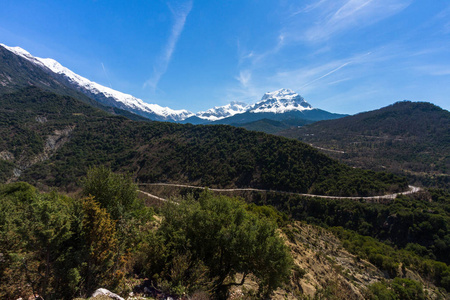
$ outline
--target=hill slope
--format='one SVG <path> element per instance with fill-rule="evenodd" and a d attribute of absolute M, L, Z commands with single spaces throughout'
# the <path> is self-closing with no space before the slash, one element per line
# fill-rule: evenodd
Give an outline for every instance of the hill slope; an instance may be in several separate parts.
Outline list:
<path fill-rule="evenodd" d="M 339 119 L 319 122 L 300 128 L 291 129 L 279 132 L 279 135 L 298 139 L 324 149 L 324 152 L 353 166 L 368 168 L 375 170 L 387 170 L 395 172 L 408 174 L 424 184 L 446 186 L 449 182 L 450 158 L 450 113 L 430 103 L 403 101 L 381 109 Z"/>
<path fill-rule="evenodd" d="M 137 98 L 120 92 L 91 81 L 77 74 L 50 58 L 43 58 L 35 57 L 20 47 L 10 47 L 0 44 L 0 47 L 4 53 L 6 51 L 15 58 L 10 61 L 16 61 L 19 57 L 22 61 L 26 61 L 34 69 L 38 69 L 52 77 L 55 83 L 65 88 L 89 98 L 92 101 L 97 102 L 103 106 L 111 107 L 117 109 L 125 110 L 149 119 L 164 121 L 177 121 L 192 115 L 193 114 L 185 110 L 173 110 L 167 107 L 162 107 L 156 104 L 148 104 Z M 20 69 L 22 65 L 15 65 L 16 69 Z"/>
<path fill-rule="evenodd" d="M 377 173 L 348 167 L 333 160 L 307 145 L 297 141 L 227 126 L 199 126 L 152 122 L 136 122 L 120 117 L 110 116 L 70 97 L 63 97 L 34 88 L 29 88 L 14 94 L 2 95 L 0 101 L 0 134 L 5 137 L 1 142 L 2 163 L 4 167 L 1 174 L 3 178 L 19 177 L 23 180 L 48 186 L 75 187 L 77 178 L 84 175 L 89 166 L 100 165 L 109 165 L 115 170 L 132 172 L 137 180 L 144 182 L 181 182 L 214 187 L 250 187 L 348 196 L 353 195 L 368 195 L 407 188 L 406 180 L 384 173 Z"/>
<path fill-rule="evenodd" d="M 54 93 L 73 97 L 91 105 L 113 114 L 122 115 L 134 120 L 147 121 L 147 118 L 142 117 L 128 111 L 115 107 L 106 106 L 90 98 L 81 92 L 68 85 L 64 84 L 64 79 L 59 75 L 37 65 L 20 56 L 14 54 L 10 51 L 0 45 L 0 94 L 14 92 L 23 88 L 31 86 L 35 86 Z"/>

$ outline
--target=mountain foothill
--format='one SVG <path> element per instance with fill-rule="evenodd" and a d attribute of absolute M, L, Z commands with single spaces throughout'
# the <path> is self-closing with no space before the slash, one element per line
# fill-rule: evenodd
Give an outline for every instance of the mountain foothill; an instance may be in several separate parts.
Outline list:
<path fill-rule="evenodd" d="M 249 298 L 305 299 L 446 299 L 450 290 L 450 195 L 448 185 L 450 130 L 450 113 L 429 103 L 403 101 L 378 110 L 350 116 L 331 113 L 314 107 L 298 94 L 286 88 L 266 93 L 260 100 L 251 105 L 236 102 L 196 113 L 148 104 L 135 97 L 104 87 L 74 73 L 53 60 L 34 57 L 23 49 L 0 46 L 0 298 L 15 299 L 35 294 L 47 299 L 72 299 L 76 296 L 87 298 L 99 287 L 106 287 L 122 295 L 133 293 L 155 297 L 225 299 L 239 294 Z M 156 196 L 158 205 L 139 194 L 138 190 L 151 183 L 180 185 L 168 188 L 174 197 L 167 199 Z M 367 197 L 398 193 L 407 190 L 410 184 L 422 185 L 419 192 L 394 196 L 384 201 L 367 201 Z M 159 189 L 148 186 L 147 194 Z"/>
<path fill-rule="evenodd" d="M 197 126 L 172 123 L 140 122 L 110 115 L 98 109 L 89 106 L 93 100 L 87 101 L 85 95 L 79 100 L 75 98 L 82 89 L 75 90 L 59 80 L 56 74 L 41 64 L 47 60 L 35 58 L 23 50 L 3 49 L 2 100 L 2 137 L 2 152 L 11 159 L 3 160 L 2 177 L 12 180 L 16 177 L 37 184 L 62 187 L 76 184 L 76 178 L 84 174 L 88 167 L 102 164 L 110 166 L 114 171 L 131 172 L 139 182 L 158 182 L 187 183 L 213 187 L 247 187 L 340 196 L 368 196 L 404 190 L 408 185 L 403 178 L 387 174 L 351 168 L 327 157 L 311 147 L 300 142 L 228 126 Z M 262 100 L 248 109 L 248 114 L 290 112 L 304 112 L 324 113 L 311 107 L 303 98 L 289 90 L 283 89 L 265 95 Z M 68 78 L 79 78 L 62 67 Z M 53 149 L 47 148 L 55 140 Z M 66 134 L 56 135 L 65 130 Z"/>

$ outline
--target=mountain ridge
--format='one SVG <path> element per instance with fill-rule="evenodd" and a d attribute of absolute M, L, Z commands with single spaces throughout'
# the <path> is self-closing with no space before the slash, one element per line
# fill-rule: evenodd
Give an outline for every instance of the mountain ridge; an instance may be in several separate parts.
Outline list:
<path fill-rule="evenodd" d="M 162 107 L 157 104 L 149 104 L 131 95 L 120 92 L 108 87 L 103 86 L 75 73 L 55 60 L 50 58 L 43 58 L 35 57 L 25 50 L 19 47 L 10 47 L 0 43 L 0 46 L 15 55 L 24 59 L 42 69 L 46 73 L 51 75 L 53 79 L 60 87 L 64 86 L 100 103 L 107 106 L 122 109 L 152 120 L 199 124 L 208 124 L 218 122 L 217 124 L 227 124 L 236 123 L 236 119 L 225 120 L 236 115 L 248 113 L 259 114 L 266 114 L 258 119 L 269 118 L 275 120 L 279 120 L 281 115 L 285 113 L 291 113 L 287 118 L 292 118 L 292 111 L 300 112 L 295 117 L 309 120 L 326 119 L 340 117 L 345 115 L 334 114 L 330 113 L 324 115 L 324 111 L 314 108 L 309 104 L 298 94 L 288 89 L 282 89 L 264 94 L 260 101 L 253 104 L 246 104 L 233 101 L 226 105 L 212 108 L 205 111 L 201 111 L 195 114 L 187 110 L 176 110 L 166 107 Z M 259 118 L 254 115 L 243 122 L 247 123 Z M 4 80 L 2 84 L 8 84 Z M 244 115 L 240 117 L 245 117 L 249 115 Z"/>
<path fill-rule="evenodd" d="M 448 188 L 449 184 L 450 156 L 450 112 L 428 102 L 414 102 L 404 100 L 379 109 L 335 120 L 322 121 L 299 128 L 291 128 L 275 133 L 278 135 L 297 139 L 323 149 L 329 155 L 354 167 L 361 167 L 379 171 L 384 170 L 406 175 L 422 184 L 434 186 L 435 185 Z"/>
<path fill-rule="evenodd" d="M 50 137 L 69 126 L 73 128 L 67 141 L 46 160 L 34 164 L 20 174 L 21 180 L 57 187 L 71 186 L 91 166 L 102 164 L 111 166 L 115 170 L 133 173 L 135 178 L 141 182 L 161 182 L 174 183 L 181 182 L 212 187 L 250 187 L 346 196 L 379 194 L 387 191 L 404 190 L 408 185 L 401 177 L 389 177 L 382 173 L 369 172 L 350 168 L 331 159 L 309 146 L 301 142 L 229 126 L 186 125 L 166 122 L 137 122 L 98 111 L 73 98 L 60 96 L 34 87 L 30 87 L 16 93 L 0 95 L 0 134 L 5 137 L 0 144 L 0 152 L 8 151 L 14 155 L 6 162 L 7 166 L 1 173 L 11 174 L 21 161 L 29 161 L 41 153 Z M 355 180 L 359 182 L 356 188 L 352 188 Z"/>
<path fill-rule="evenodd" d="M 45 68 L 40 67 L 21 56 L 13 54 L 12 52 L 1 46 L 0 47 L 0 94 L 5 93 L 11 93 L 26 87 L 33 86 L 61 95 L 69 96 L 77 99 L 92 106 L 113 114 L 125 116 L 130 119 L 140 121 L 149 121 L 148 119 L 125 110 L 115 107 L 106 106 L 91 98 L 77 90 L 62 83 L 58 75 Z"/>
<path fill-rule="evenodd" d="M 139 99 L 128 94 L 123 93 L 101 85 L 90 80 L 75 73 L 69 69 L 63 66 L 55 60 L 48 58 L 41 58 L 33 56 L 25 50 L 19 47 L 9 47 L 1 43 L 0 45 L 15 54 L 22 57 L 43 68 L 47 68 L 52 72 L 61 76 L 69 84 L 100 103 L 110 106 L 114 106 L 123 109 L 128 109 L 135 113 L 139 114 L 145 117 L 156 119 L 161 121 L 170 120 L 177 121 L 193 114 L 185 110 L 173 110 L 167 107 L 162 107 L 156 104 L 148 104 Z"/>

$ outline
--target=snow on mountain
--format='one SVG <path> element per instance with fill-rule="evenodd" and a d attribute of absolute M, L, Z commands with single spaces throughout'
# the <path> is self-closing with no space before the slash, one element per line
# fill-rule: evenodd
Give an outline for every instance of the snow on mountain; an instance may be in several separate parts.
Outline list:
<path fill-rule="evenodd" d="M 247 112 L 256 113 L 274 113 L 279 114 L 291 111 L 298 111 L 313 110 L 314 108 L 308 103 L 301 96 L 289 89 L 282 89 L 275 91 L 266 93 L 260 101 L 252 105 L 248 105 L 244 103 L 236 102 L 232 102 L 227 105 L 213 108 L 203 112 L 198 112 L 196 116 L 203 119 L 211 121 L 215 121 L 219 120 Z"/>
<path fill-rule="evenodd" d="M 250 106 L 247 111 L 249 112 L 256 113 L 270 112 L 273 113 L 283 113 L 295 110 L 299 111 L 310 110 L 315 109 L 308 103 L 298 94 L 289 89 L 281 89 L 273 92 L 269 92 L 264 95 L 260 101 Z"/>
<path fill-rule="evenodd" d="M 15 54 L 20 56 L 39 66 L 52 72 L 64 76 L 70 83 L 79 87 L 86 92 L 96 95 L 101 95 L 114 101 L 109 101 L 112 105 L 120 108 L 129 110 L 138 114 L 146 116 L 151 115 L 155 115 L 163 120 L 180 121 L 194 115 L 194 114 L 186 110 L 174 110 L 167 107 L 162 107 L 156 104 L 149 104 L 131 95 L 120 92 L 91 81 L 73 72 L 56 61 L 52 59 L 35 57 L 25 50 L 19 47 L 10 47 L 0 44 L 2 46 Z"/>
<path fill-rule="evenodd" d="M 106 105 L 116 107 L 130 111 L 142 116 L 155 120 L 176 121 L 181 121 L 194 116 L 207 121 L 216 121 L 231 117 L 239 114 L 248 113 L 271 113 L 280 114 L 293 111 L 299 111 L 316 110 L 308 103 L 298 94 L 288 89 L 282 89 L 272 92 L 266 93 L 259 102 L 251 105 L 235 101 L 223 106 L 216 107 L 194 114 L 186 110 L 174 110 L 167 107 L 162 107 L 156 104 L 149 104 L 131 95 L 120 92 L 91 81 L 73 72 L 56 61 L 52 59 L 35 57 L 25 50 L 19 47 L 10 47 L 0 44 L 2 46 L 15 54 L 24 58 L 45 70 L 59 76 L 56 78 L 63 78 L 63 82 L 67 85 L 74 87 L 95 100 Z"/>
<path fill-rule="evenodd" d="M 216 107 L 215 107 L 203 112 L 199 112 L 195 115 L 198 117 L 205 120 L 214 121 L 222 119 L 238 114 L 246 112 L 249 106 L 247 104 L 235 101 L 234 101 L 224 106 Z"/>

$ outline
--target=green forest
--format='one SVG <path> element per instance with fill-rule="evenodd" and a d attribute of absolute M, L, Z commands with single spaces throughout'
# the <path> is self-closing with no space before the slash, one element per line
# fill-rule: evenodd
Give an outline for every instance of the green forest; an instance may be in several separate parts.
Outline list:
<path fill-rule="evenodd" d="M 303 222 L 332 233 L 357 261 L 367 261 L 379 269 L 384 279 L 360 288 L 366 299 L 426 299 L 432 284 L 443 295 L 450 291 L 450 195 L 447 189 L 427 189 L 412 195 L 404 195 L 383 203 L 367 203 L 362 199 L 328 199 L 300 196 L 288 192 L 360 197 L 405 191 L 408 186 L 408 178 L 385 171 L 372 171 L 348 166 L 299 141 L 224 125 L 191 125 L 133 120 L 107 113 L 68 96 L 62 96 L 31 87 L 0 97 L 0 196 L 0 299 L 11 299 L 38 295 L 45 299 L 87 298 L 97 288 L 104 287 L 122 295 L 148 288 L 153 293 L 181 297 L 227 299 L 234 288 L 252 281 L 254 289 L 246 291 L 246 298 L 255 299 L 272 297 L 277 290 L 296 291 L 295 295 L 308 299 L 295 284 L 309 272 L 298 266 L 293 257 L 298 254 L 287 245 L 297 245 L 304 237 L 290 225 Z M 249 192 L 245 198 L 220 195 L 215 192 L 185 189 L 166 203 L 152 206 L 138 195 L 138 183 L 180 183 L 215 188 L 260 188 L 270 192 Z M 316 292 L 315 299 L 340 299 L 334 293 L 339 287 L 331 285 Z M 418 275 L 411 280 L 410 272 Z"/>
<path fill-rule="evenodd" d="M 450 182 L 449 172 L 450 166 L 450 112 L 430 103 L 420 102 L 402 101 L 380 109 L 334 120 L 321 121 L 303 127 L 287 129 L 276 134 L 297 139 L 325 149 L 326 154 L 350 165 L 379 171 L 384 170 L 407 176 L 411 184 L 448 189 Z"/>
<path fill-rule="evenodd" d="M 308 145 L 297 141 L 229 126 L 198 126 L 156 122 L 138 122 L 104 113 L 72 98 L 44 92 L 36 88 L 28 88 L 19 92 L 1 96 L 0 123 L 0 134 L 5 137 L 0 142 L 0 149 L 9 151 L 15 157 L 6 163 L 0 174 L 3 179 L 13 177 L 13 163 L 24 168 L 20 179 L 42 187 L 60 187 L 68 191 L 77 189 L 77 179 L 85 175 L 88 167 L 104 165 L 115 171 L 131 172 L 138 182 L 160 182 L 187 183 L 211 187 L 248 187 L 339 196 L 367 196 L 400 191 L 407 189 L 406 178 L 383 172 L 375 172 L 352 168 L 327 157 Z M 61 146 L 56 150 L 49 149 L 49 139 L 57 130 L 69 132 L 60 138 Z M 40 159 L 47 149 L 49 159 Z M 45 118 L 45 122 L 37 122 L 39 118 Z M 26 102 L 27 109 L 21 109 Z"/>
<path fill-rule="evenodd" d="M 231 287 L 243 285 L 249 277 L 258 284 L 250 297 L 263 298 L 270 296 L 278 287 L 285 288 L 293 278 L 304 276 L 306 271 L 294 266 L 290 251 L 280 233 L 295 242 L 301 234 L 287 226 L 298 219 L 325 227 L 341 240 L 343 247 L 361 259 L 367 260 L 386 273 L 386 280 L 369 285 L 364 292 L 368 299 L 426 299 L 423 284 L 404 277 L 406 270 L 417 272 L 426 280 L 445 290 L 450 291 L 450 269 L 445 251 L 448 247 L 449 230 L 448 226 L 450 195 L 440 191 L 431 191 L 433 207 L 425 209 L 426 200 L 422 197 L 406 200 L 404 196 L 398 198 L 390 205 L 373 205 L 349 201 L 321 201 L 324 199 L 286 199 L 281 195 L 266 195 L 263 206 L 254 196 L 254 203 L 244 202 L 242 198 L 215 195 L 208 191 L 192 194 L 153 208 L 145 205 L 143 200 L 137 197 L 137 188 L 130 176 L 112 173 L 107 167 L 92 168 L 80 182 L 83 190 L 71 196 L 56 192 L 43 193 L 27 183 L 20 182 L 0 185 L 0 278 L 0 298 L 7 299 L 34 294 L 47 299 L 70 299 L 89 296 L 97 287 L 104 287 L 121 294 L 126 294 L 142 285 L 142 280 L 156 292 L 177 297 L 188 295 L 195 297 L 226 299 L 229 295 Z M 403 218 L 385 228 L 381 221 L 400 214 Z M 402 241 L 403 231 L 417 231 L 410 241 Z M 411 218 L 423 219 L 419 226 L 405 221 Z M 270 199 L 277 199 L 280 212 L 268 203 L 276 205 L 276 201 Z M 422 239 L 425 228 L 430 239 Z M 325 290 L 320 293 L 325 296 L 332 290 Z"/>

